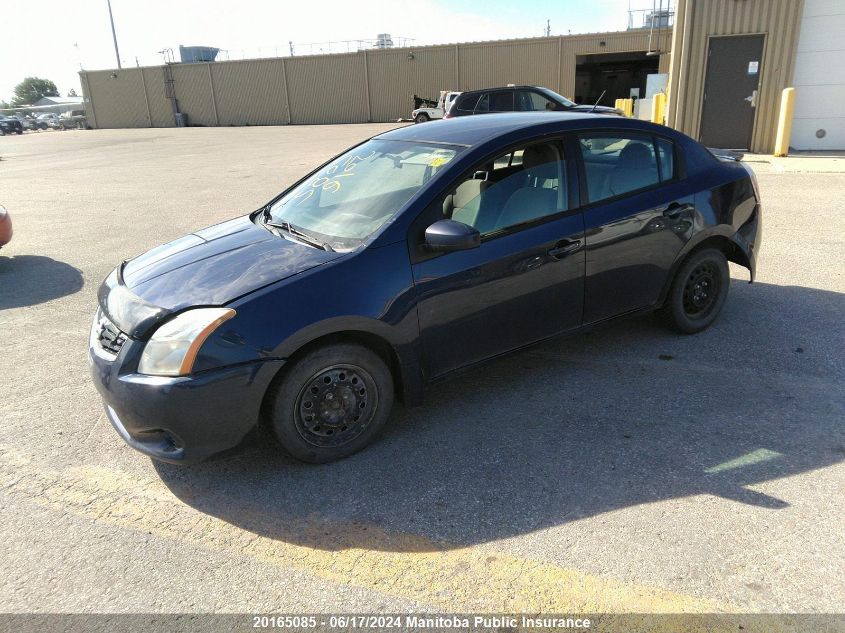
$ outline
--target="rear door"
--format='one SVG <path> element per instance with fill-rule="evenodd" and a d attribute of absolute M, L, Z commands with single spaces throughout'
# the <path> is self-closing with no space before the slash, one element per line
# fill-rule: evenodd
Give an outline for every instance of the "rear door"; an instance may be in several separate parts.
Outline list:
<path fill-rule="evenodd" d="M 585 226 L 586 259 L 584 323 L 589 324 L 655 304 L 658 300 L 677 256 L 691 236 L 695 214 L 694 197 L 683 178 L 682 165 L 673 142 L 669 138 L 624 130 L 583 133 L 574 138 L 580 169 L 581 197 Z"/>

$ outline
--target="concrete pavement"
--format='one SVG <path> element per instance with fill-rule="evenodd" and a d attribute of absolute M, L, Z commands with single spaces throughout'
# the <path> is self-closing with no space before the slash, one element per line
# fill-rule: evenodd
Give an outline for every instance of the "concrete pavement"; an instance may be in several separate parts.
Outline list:
<path fill-rule="evenodd" d="M 711 330 L 693 337 L 675 336 L 646 317 L 523 352 L 432 388 L 426 407 L 397 410 L 381 443 L 333 466 L 309 466 L 290 461 L 255 439 L 231 455 L 189 469 L 153 463 L 125 446 L 107 423 L 87 374 L 86 343 L 98 285 L 115 264 L 169 239 L 255 208 L 304 172 L 342 148 L 391 125 L 48 132 L 0 139 L 0 200 L 14 216 L 16 238 L 0 252 L 0 375 L 4 376 L 0 436 L 1 567 L 0 610 L 116 612 L 499 611 L 830 612 L 845 604 L 845 498 L 845 445 L 844 218 L 845 174 L 783 173 L 755 162 L 765 203 L 764 241 L 757 284 L 748 285 L 746 271 L 736 268 L 726 311 Z"/>

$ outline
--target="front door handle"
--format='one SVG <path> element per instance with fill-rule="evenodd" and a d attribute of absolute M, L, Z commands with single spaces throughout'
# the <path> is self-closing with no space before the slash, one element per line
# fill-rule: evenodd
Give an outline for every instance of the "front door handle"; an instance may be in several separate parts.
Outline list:
<path fill-rule="evenodd" d="M 561 259 L 577 251 L 581 246 L 581 240 L 564 240 L 557 243 L 558 244 L 547 253 L 555 259 Z"/>

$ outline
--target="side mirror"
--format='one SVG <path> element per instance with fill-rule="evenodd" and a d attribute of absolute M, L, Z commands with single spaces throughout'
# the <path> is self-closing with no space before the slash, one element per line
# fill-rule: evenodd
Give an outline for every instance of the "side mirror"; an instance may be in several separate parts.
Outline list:
<path fill-rule="evenodd" d="M 425 245 L 429 250 L 439 252 L 447 252 L 470 249 L 480 246 L 481 241 L 480 234 L 477 229 L 457 221 L 444 219 L 436 222 L 428 227 L 425 232 Z"/>

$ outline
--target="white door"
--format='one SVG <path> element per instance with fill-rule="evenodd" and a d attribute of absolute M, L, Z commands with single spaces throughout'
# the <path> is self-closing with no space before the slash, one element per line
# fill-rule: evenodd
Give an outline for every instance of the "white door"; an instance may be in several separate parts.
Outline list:
<path fill-rule="evenodd" d="M 796 89 L 796 104 L 790 145 L 797 150 L 845 150 L 845 65 L 843 61 L 845 54 L 845 0 L 805 0 L 800 32 L 793 83 Z"/>

